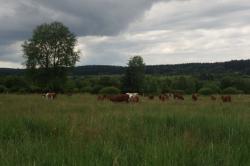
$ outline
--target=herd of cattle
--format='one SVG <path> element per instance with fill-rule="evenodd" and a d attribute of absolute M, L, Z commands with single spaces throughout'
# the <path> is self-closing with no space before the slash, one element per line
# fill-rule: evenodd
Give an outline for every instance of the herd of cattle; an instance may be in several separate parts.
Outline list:
<path fill-rule="evenodd" d="M 137 93 L 125 93 L 127 94 L 111 95 L 99 95 L 97 98 L 98 101 L 109 100 L 113 102 L 121 102 L 134 103 L 138 103 L 140 100 L 139 94 Z M 175 100 L 185 100 L 183 95 L 179 93 L 169 93 L 165 94 L 162 94 L 158 96 L 158 99 L 163 102 L 166 101 L 170 100 L 171 98 Z M 42 94 L 42 97 L 48 99 L 52 100 L 56 98 L 57 94 L 53 92 L 54 93 L 48 93 Z M 223 101 L 221 102 L 231 102 L 232 100 L 230 95 L 224 95 L 226 96 L 222 96 L 219 98 Z M 191 96 L 193 101 L 197 101 L 199 99 L 199 95 L 197 94 L 192 94 L 192 96 Z M 146 97 L 150 100 L 154 100 L 157 96 L 150 95 Z M 210 97 L 212 101 L 217 101 L 215 100 L 220 99 L 216 96 L 212 95 Z"/>
<path fill-rule="evenodd" d="M 100 101 L 107 100 L 109 100 L 113 102 L 134 102 L 136 103 L 140 101 L 138 93 L 125 93 L 127 94 L 112 95 L 112 96 L 104 95 L 100 95 L 96 98 Z M 175 100 L 185 100 L 183 95 L 179 93 L 170 93 L 166 94 L 162 94 L 158 96 L 158 99 L 163 102 L 166 101 L 170 100 L 172 98 Z M 230 94 L 225 96 L 221 96 L 222 103 L 223 102 L 232 102 Z M 199 97 L 199 95 L 197 94 L 192 94 L 192 99 L 193 101 L 197 101 Z M 157 96 L 156 96 L 151 95 L 146 97 L 150 100 L 154 100 Z M 218 97 L 213 95 L 209 97 L 212 99 L 210 100 L 214 101 L 218 99 Z"/>

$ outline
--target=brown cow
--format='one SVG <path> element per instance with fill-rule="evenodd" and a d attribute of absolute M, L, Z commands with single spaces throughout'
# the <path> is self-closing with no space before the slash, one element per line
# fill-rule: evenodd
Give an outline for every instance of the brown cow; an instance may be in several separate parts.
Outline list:
<path fill-rule="evenodd" d="M 154 100 L 154 96 L 153 95 L 149 95 L 151 96 L 148 96 L 149 101 L 150 100 Z"/>
<path fill-rule="evenodd" d="M 231 96 L 229 95 L 225 96 L 221 96 L 222 101 L 225 102 L 231 102 Z"/>
<path fill-rule="evenodd" d="M 209 98 L 211 98 L 211 100 L 215 101 L 217 99 L 215 95 L 214 97 L 213 95 Z"/>
<path fill-rule="evenodd" d="M 192 94 L 192 99 L 193 101 L 197 101 L 198 99 L 198 95 L 196 94 Z"/>
<path fill-rule="evenodd" d="M 165 94 L 161 94 L 159 97 L 160 100 L 162 101 L 169 100 L 169 96 Z"/>
<path fill-rule="evenodd" d="M 164 94 L 166 100 L 170 100 L 169 99 L 171 96 L 168 94 Z"/>
<path fill-rule="evenodd" d="M 119 95 L 109 96 L 109 100 L 113 102 L 127 102 L 128 104 L 129 100 L 129 95 L 125 94 L 121 94 Z"/>
<path fill-rule="evenodd" d="M 133 96 L 129 98 L 129 102 L 131 102 L 138 103 L 139 101 L 139 96 Z"/>
<path fill-rule="evenodd" d="M 104 95 L 99 95 L 97 98 L 98 101 L 102 101 L 107 97 Z"/>
<path fill-rule="evenodd" d="M 184 100 L 184 98 L 181 94 L 177 93 L 174 93 L 173 96 L 174 99 Z"/>
<path fill-rule="evenodd" d="M 159 100 L 164 101 L 166 100 L 164 99 L 166 99 L 164 95 L 159 95 Z"/>
<path fill-rule="evenodd" d="M 56 98 L 57 94 L 53 92 L 49 93 L 46 93 L 45 97 L 48 99 L 51 99 L 52 100 Z"/>

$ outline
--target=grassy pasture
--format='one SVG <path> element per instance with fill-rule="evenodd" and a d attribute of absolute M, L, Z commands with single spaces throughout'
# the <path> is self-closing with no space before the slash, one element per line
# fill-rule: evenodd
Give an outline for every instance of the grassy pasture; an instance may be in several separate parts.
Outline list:
<path fill-rule="evenodd" d="M 233 103 L 223 103 L 220 101 L 212 101 L 207 97 L 202 97 L 199 101 L 195 102 L 191 101 L 191 96 L 185 96 L 186 101 L 175 101 L 171 100 L 163 103 L 157 99 L 150 101 L 145 98 L 138 104 L 116 103 L 97 101 L 95 96 L 87 95 L 74 95 L 71 97 L 59 95 L 57 99 L 53 101 L 42 99 L 40 95 L 0 95 L 0 165 L 7 166 L 11 165 L 28 166 L 47 166 L 54 165 L 58 166 L 79 165 L 118 165 L 158 165 L 182 165 L 189 166 L 214 165 L 223 166 L 250 165 L 250 96 L 233 96 Z"/>

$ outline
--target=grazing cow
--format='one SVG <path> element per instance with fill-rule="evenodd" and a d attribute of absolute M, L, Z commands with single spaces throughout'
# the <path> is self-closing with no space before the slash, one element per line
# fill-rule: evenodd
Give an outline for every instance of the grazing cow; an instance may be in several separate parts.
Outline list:
<path fill-rule="evenodd" d="M 165 96 L 163 95 L 159 95 L 159 100 L 164 101 L 165 101 Z"/>
<path fill-rule="evenodd" d="M 159 96 L 159 100 L 163 101 L 168 100 L 169 100 L 169 96 L 167 95 L 162 94 Z"/>
<path fill-rule="evenodd" d="M 57 94 L 53 92 L 51 93 L 46 93 L 45 97 L 48 99 L 51 99 L 52 100 L 56 98 Z"/>
<path fill-rule="evenodd" d="M 168 99 L 172 96 L 170 94 L 166 94 L 164 95 L 166 100 L 170 100 Z"/>
<path fill-rule="evenodd" d="M 115 102 L 127 102 L 128 104 L 129 100 L 129 95 L 125 94 L 122 94 L 118 95 L 110 96 L 108 97 L 110 101 Z"/>
<path fill-rule="evenodd" d="M 231 102 L 231 96 L 229 95 L 225 96 L 221 96 L 222 101 L 225 102 Z"/>
<path fill-rule="evenodd" d="M 127 93 L 125 94 L 129 96 L 129 102 L 139 102 L 139 98 L 138 93 Z"/>
<path fill-rule="evenodd" d="M 129 98 L 129 102 L 138 103 L 139 101 L 139 96 L 133 96 Z"/>
<path fill-rule="evenodd" d="M 98 101 L 102 101 L 107 97 L 104 95 L 99 95 L 97 98 Z"/>
<path fill-rule="evenodd" d="M 215 101 L 217 99 L 215 95 L 214 97 L 213 95 L 209 98 L 211 98 L 211 100 Z"/>
<path fill-rule="evenodd" d="M 154 100 L 154 96 L 153 95 L 149 95 L 151 96 L 148 96 L 149 101 L 150 100 Z"/>
<path fill-rule="evenodd" d="M 129 99 L 130 98 L 134 96 L 138 96 L 138 93 L 126 93 L 126 95 L 129 95 Z"/>
<path fill-rule="evenodd" d="M 197 101 L 198 99 L 198 98 L 197 94 L 192 94 L 192 99 L 193 101 Z"/>
<path fill-rule="evenodd" d="M 173 96 L 174 99 L 183 100 L 184 100 L 184 98 L 181 94 L 177 93 L 174 93 Z"/>

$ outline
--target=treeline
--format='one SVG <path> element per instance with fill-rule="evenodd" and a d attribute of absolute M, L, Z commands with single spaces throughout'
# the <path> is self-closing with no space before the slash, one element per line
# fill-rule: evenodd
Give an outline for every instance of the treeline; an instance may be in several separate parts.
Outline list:
<path fill-rule="evenodd" d="M 155 75 L 195 75 L 203 73 L 218 74 L 231 74 L 229 73 L 245 74 L 250 75 L 250 60 L 237 60 L 233 61 L 216 63 L 192 63 L 188 64 L 166 65 L 158 65 L 146 66 L 145 70 L 146 74 Z M 119 75 L 124 74 L 125 70 L 126 72 L 126 67 L 119 66 L 97 65 L 94 65 L 90 66 L 81 66 L 75 67 L 71 73 L 72 76 L 77 76 L 98 75 Z M 24 69 L 14 69 L 0 68 L 0 76 L 13 75 L 22 75 L 26 72 L 25 71 Z"/>
<path fill-rule="evenodd" d="M 186 75 L 180 76 L 157 76 L 147 75 L 142 85 L 142 93 L 146 94 L 157 95 L 163 93 L 173 92 L 177 91 L 184 94 L 199 93 L 204 95 L 215 94 L 250 94 L 250 77 L 245 75 L 232 74 L 230 75 L 201 75 L 195 76 L 190 76 Z M 70 77 L 67 81 L 58 91 L 62 93 L 89 93 L 93 94 L 106 93 L 116 93 L 125 92 L 124 88 L 122 84 L 122 76 L 87 76 L 83 77 L 75 76 L 74 77 Z M 23 76 L 2 76 L 0 79 L 0 93 L 40 93 L 45 92 L 50 90 L 48 89 L 41 88 L 34 85 L 30 82 Z"/>

